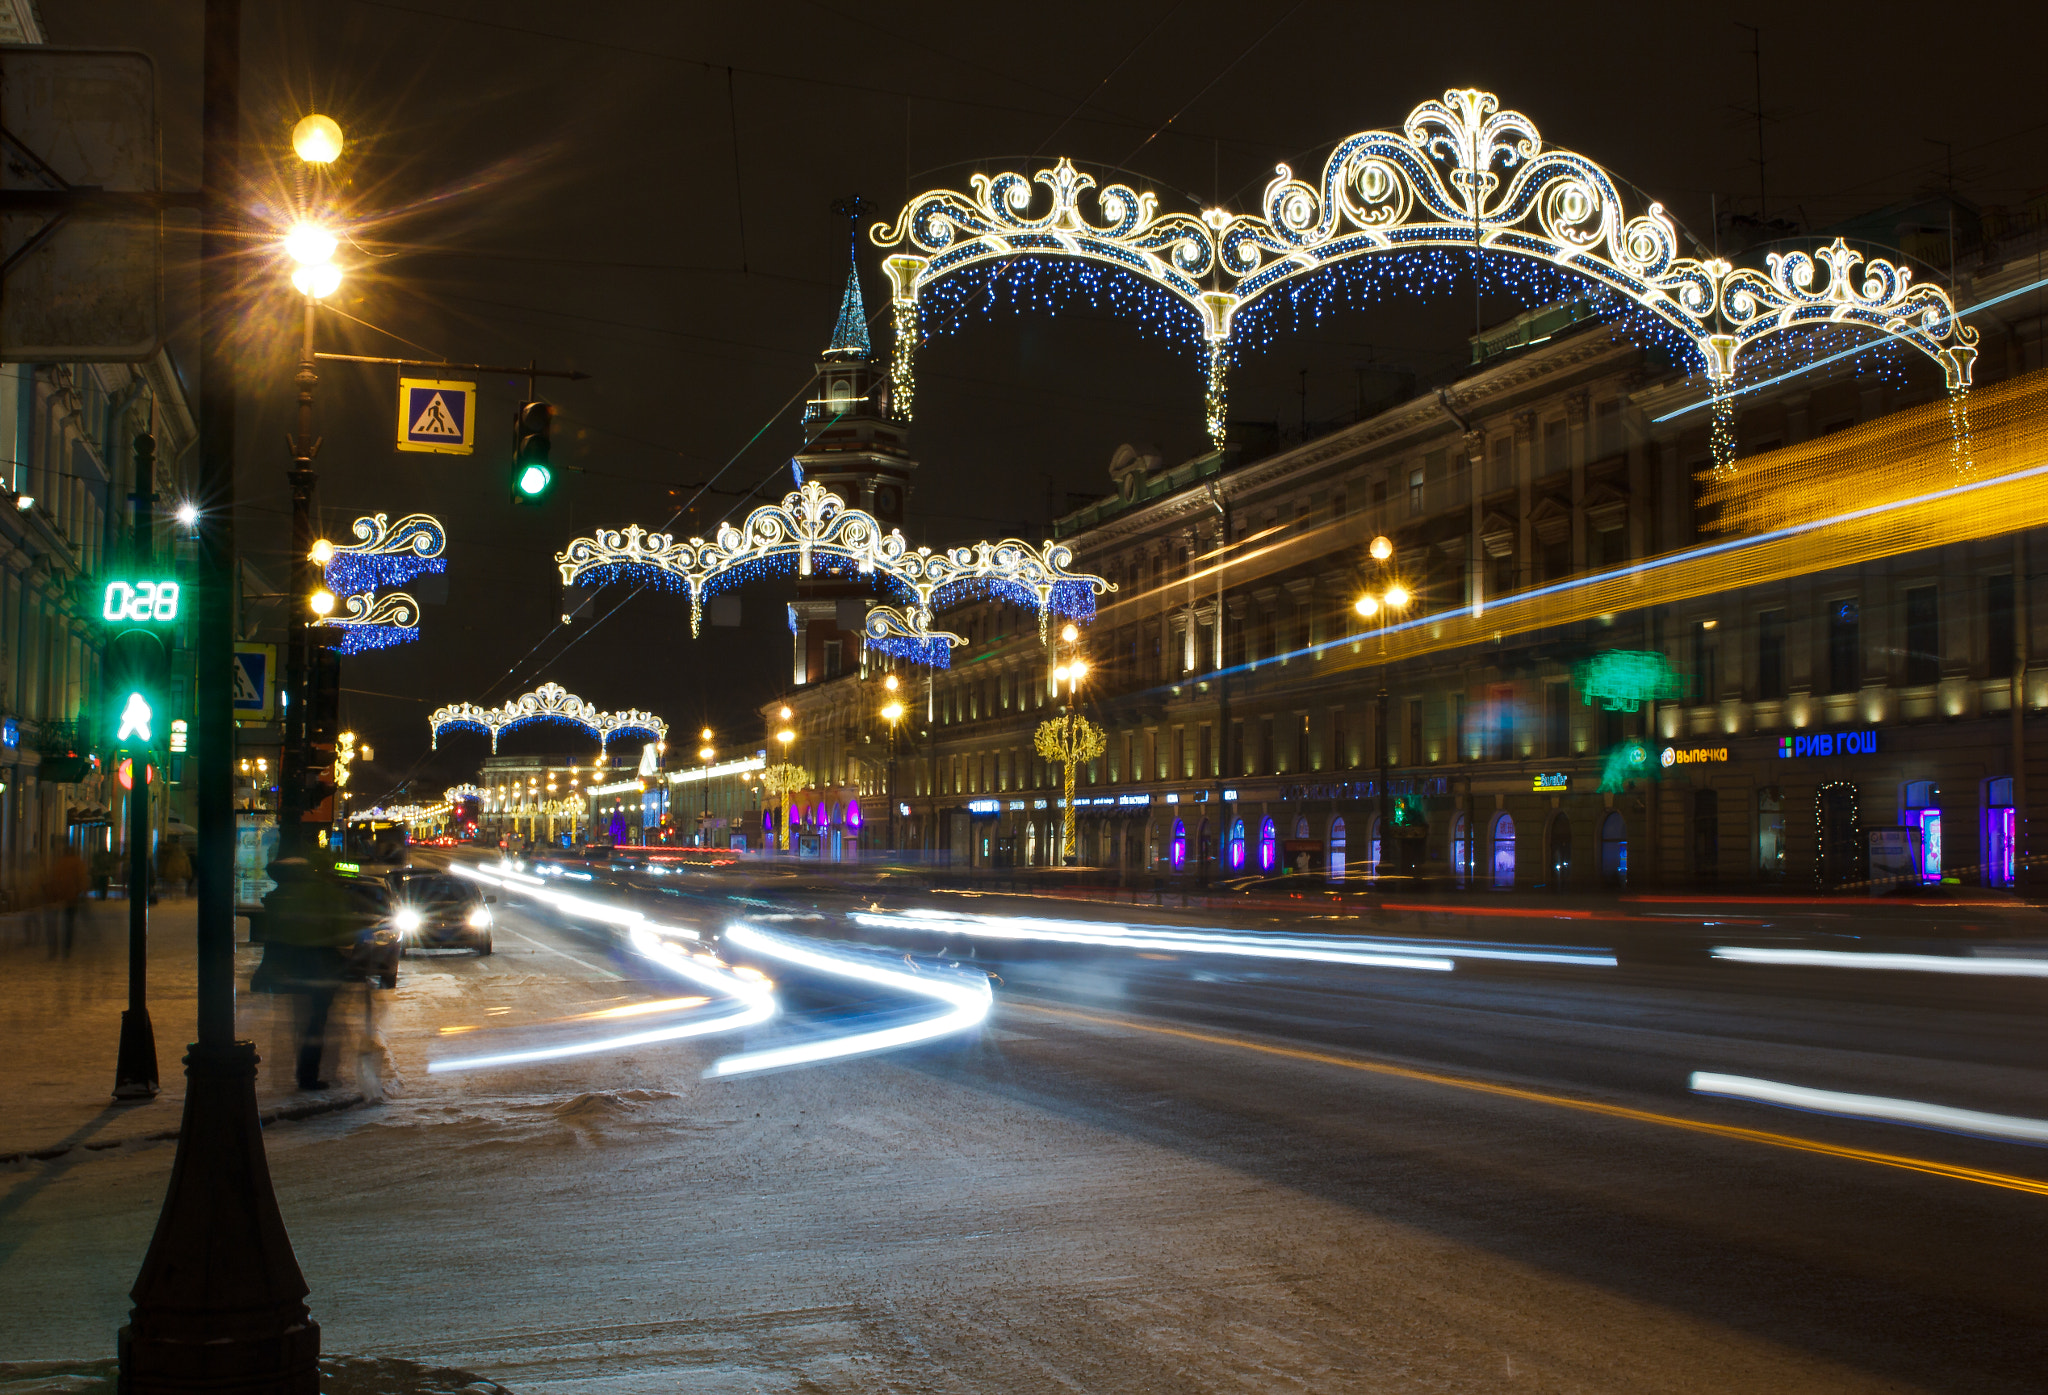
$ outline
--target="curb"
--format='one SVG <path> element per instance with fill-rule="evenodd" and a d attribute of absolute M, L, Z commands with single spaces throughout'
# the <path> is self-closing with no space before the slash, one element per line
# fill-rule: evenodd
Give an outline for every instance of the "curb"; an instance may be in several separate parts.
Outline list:
<path fill-rule="evenodd" d="M 135 1137 L 0 1154 L 0 1166 L 28 1161 L 51 1161 L 76 1152 L 107 1152 L 129 1144 L 174 1141 L 180 1137 L 181 1129 L 172 1129 Z M 259 1126 L 266 1127 L 278 1122 L 299 1120 L 358 1107 L 369 1101 L 360 1092 L 350 1092 L 330 1098 L 278 1107 L 259 1114 Z"/>

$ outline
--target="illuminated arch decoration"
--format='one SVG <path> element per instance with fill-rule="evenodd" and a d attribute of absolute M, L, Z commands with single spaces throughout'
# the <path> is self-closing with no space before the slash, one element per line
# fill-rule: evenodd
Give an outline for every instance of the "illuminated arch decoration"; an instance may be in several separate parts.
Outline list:
<path fill-rule="evenodd" d="M 936 610 L 970 596 L 985 595 L 1038 610 L 1042 627 L 1053 614 L 1085 621 L 1094 615 L 1096 595 L 1117 589 L 1103 577 L 1071 571 L 1072 550 L 1051 541 L 1038 548 L 1016 538 L 939 550 L 911 547 L 899 530 L 885 528 L 873 515 L 848 505 L 818 481 L 808 481 L 777 504 L 755 508 L 738 527 L 722 524 L 715 539 L 680 539 L 634 526 L 574 539 L 556 558 L 563 586 L 590 586 L 631 579 L 689 594 L 692 634 L 700 632 L 703 598 L 751 577 L 774 574 L 871 577 L 902 604 L 877 603 L 866 616 L 863 639 L 870 649 L 943 668 L 963 637 L 931 628 Z"/>
<path fill-rule="evenodd" d="M 609 713 L 569 692 L 559 684 L 549 682 L 494 709 L 465 702 L 437 708 L 429 717 L 433 749 L 438 749 L 438 737 L 446 730 L 473 730 L 488 734 L 494 754 L 501 734 L 537 722 L 556 722 L 578 727 L 598 739 L 602 751 L 615 735 L 640 734 L 656 741 L 665 741 L 666 722 L 650 713 L 636 709 Z"/>
<path fill-rule="evenodd" d="M 1680 255 L 1676 226 L 1658 203 L 1630 217 L 1612 175 L 1582 154 L 1545 146 L 1533 122 L 1480 89 L 1454 89 L 1413 109 L 1399 131 L 1367 131 L 1338 143 L 1313 184 L 1280 163 L 1255 215 L 1220 209 L 1160 212 L 1156 195 L 1118 183 L 1103 187 L 1066 159 L 1029 177 L 1016 172 L 972 176 L 972 193 L 936 189 L 910 199 L 893 222 L 870 229 L 877 246 L 903 249 L 885 258 L 893 300 L 892 405 L 904 421 L 912 416 L 921 299 L 950 275 L 1010 258 L 1068 259 L 1121 272 L 1177 301 L 1204 340 L 1207 432 L 1218 450 L 1225 442 L 1228 367 L 1243 345 L 1247 312 L 1324 271 L 1368 258 L 1436 251 L 1501 254 L 1572 275 L 1632 304 L 1689 347 L 1715 392 L 1717 464 L 1733 446 L 1730 389 L 1742 351 L 1773 333 L 1831 325 L 1857 327 L 1911 346 L 1938 362 L 1957 401 L 1969 385 L 1978 335 L 1957 321 L 1953 302 L 1938 286 L 1913 282 L 1910 269 L 1858 252 L 1839 239 L 1817 250 L 1770 254 L 1766 271 Z"/>
<path fill-rule="evenodd" d="M 444 801 L 452 806 L 458 805 L 466 799 L 484 800 L 488 794 L 483 788 L 473 784 L 458 784 L 444 790 Z"/>
<path fill-rule="evenodd" d="M 383 589 L 403 585 L 418 575 L 445 572 L 446 531 L 438 519 L 426 514 L 410 514 L 392 524 L 385 513 L 357 518 L 350 528 L 357 541 L 349 544 L 324 543 L 314 552 L 317 561 L 324 550 L 323 575 L 325 587 L 338 598 L 339 610 L 314 623 L 343 631 L 339 652 L 353 654 L 417 640 L 420 606 L 410 594 Z"/>

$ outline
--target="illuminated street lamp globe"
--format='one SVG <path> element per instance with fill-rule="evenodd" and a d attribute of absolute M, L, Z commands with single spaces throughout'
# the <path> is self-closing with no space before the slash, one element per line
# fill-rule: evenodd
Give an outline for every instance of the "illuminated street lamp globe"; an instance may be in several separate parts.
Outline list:
<path fill-rule="evenodd" d="M 1383 562 L 1392 556 L 1393 545 L 1389 539 L 1383 535 L 1375 537 L 1370 546 L 1370 554 L 1375 560 Z"/>
<path fill-rule="evenodd" d="M 343 135 L 339 124 L 331 118 L 320 114 L 310 114 L 296 123 L 293 129 L 291 139 L 294 151 L 300 159 L 310 164 L 328 164 L 337 159 L 343 147 Z"/>
<path fill-rule="evenodd" d="M 1379 602 L 1372 595 L 1361 595 L 1354 604 L 1355 612 L 1362 617 L 1369 618 L 1375 615 L 1379 608 Z"/>
<path fill-rule="evenodd" d="M 1385 598 L 1388 606 L 1396 610 L 1405 608 L 1411 598 L 1410 594 L 1405 587 L 1397 583 L 1388 589 Z"/>
<path fill-rule="evenodd" d="M 323 588 L 314 592 L 309 600 L 310 607 L 316 615 L 323 616 L 329 615 L 335 608 L 337 598 L 329 591 Z"/>
<path fill-rule="evenodd" d="M 1078 629 L 1073 623 L 1067 623 L 1061 631 L 1061 637 L 1064 642 L 1073 643 L 1078 639 Z"/>
<path fill-rule="evenodd" d="M 904 712 L 903 704 L 892 702 L 883 708 L 881 714 L 885 720 L 893 724 L 900 720 Z"/>

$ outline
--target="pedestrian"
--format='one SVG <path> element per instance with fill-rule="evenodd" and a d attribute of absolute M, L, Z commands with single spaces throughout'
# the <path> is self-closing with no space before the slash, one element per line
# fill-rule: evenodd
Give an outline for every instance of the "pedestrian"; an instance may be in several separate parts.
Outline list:
<path fill-rule="evenodd" d="M 183 886 L 189 896 L 193 872 L 191 860 L 180 842 L 170 838 L 164 844 L 160 860 L 159 874 L 162 883 L 174 887 Z"/>
<path fill-rule="evenodd" d="M 81 900 L 89 886 L 89 870 L 76 851 L 67 846 L 52 863 L 45 874 L 44 893 L 55 913 L 47 923 L 48 957 L 54 959 L 61 956 L 68 959 L 74 946 L 76 926 Z"/>
<path fill-rule="evenodd" d="M 347 971 L 349 955 L 364 928 L 378 918 L 359 895 L 327 866 L 318 865 L 303 854 L 273 860 L 265 871 L 276 885 L 263 897 L 265 958 L 251 984 L 252 990 L 293 994 L 297 1000 L 296 1081 L 301 1090 L 316 1091 L 330 1088 L 320 1071 L 326 1048 L 327 1028 L 333 1001 Z"/>
<path fill-rule="evenodd" d="M 119 870 L 120 861 L 116 854 L 107 848 L 94 852 L 90 866 L 90 878 L 91 886 L 97 897 L 103 901 L 108 898 L 113 877 Z"/>

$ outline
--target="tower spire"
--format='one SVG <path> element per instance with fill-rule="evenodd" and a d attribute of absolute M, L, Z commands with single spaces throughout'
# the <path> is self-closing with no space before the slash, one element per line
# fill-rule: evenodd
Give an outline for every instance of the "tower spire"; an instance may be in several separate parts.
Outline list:
<path fill-rule="evenodd" d="M 859 285 L 857 256 L 859 220 L 870 210 L 864 199 L 857 195 L 833 204 L 833 211 L 849 219 L 849 270 L 840 308 L 832 336 L 823 356 L 828 359 L 869 359 L 872 355 L 872 347 L 867 328 L 865 308 Z"/>

